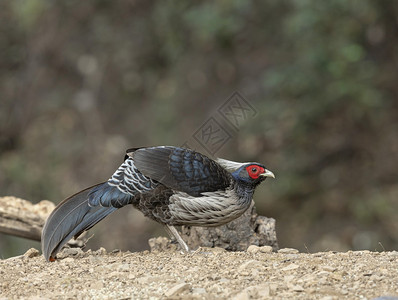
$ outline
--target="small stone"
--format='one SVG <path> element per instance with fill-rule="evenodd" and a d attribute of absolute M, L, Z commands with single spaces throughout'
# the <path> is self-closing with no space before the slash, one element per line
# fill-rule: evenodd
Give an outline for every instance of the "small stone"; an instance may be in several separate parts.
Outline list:
<path fill-rule="evenodd" d="M 181 283 L 174 286 L 165 292 L 164 295 L 167 297 L 176 296 L 187 290 L 188 290 L 191 288 L 190 284 L 186 283 Z"/>
<path fill-rule="evenodd" d="M 25 252 L 23 256 L 25 257 L 23 258 L 31 258 L 39 256 L 39 252 L 38 250 L 34 248 L 31 248 Z"/>
<path fill-rule="evenodd" d="M 336 299 L 331 296 L 325 296 L 319 299 L 322 300 L 333 300 Z"/>
<path fill-rule="evenodd" d="M 258 298 L 265 298 L 270 296 L 270 286 L 268 285 L 258 285 L 260 286 L 256 286 L 255 289 Z"/>
<path fill-rule="evenodd" d="M 321 276 L 327 276 L 331 273 L 328 271 L 320 271 L 316 273 L 318 274 L 316 275 Z"/>
<path fill-rule="evenodd" d="M 279 250 L 278 249 L 278 253 L 285 254 L 296 254 L 300 252 L 296 249 L 292 248 L 283 248 Z"/>
<path fill-rule="evenodd" d="M 209 251 L 213 253 L 219 253 L 226 252 L 226 249 L 219 247 L 215 247 L 213 248 L 209 248 Z"/>
<path fill-rule="evenodd" d="M 204 288 L 193 288 L 192 293 L 195 294 L 204 294 L 206 293 L 206 289 Z"/>
<path fill-rule="evenodd" d="M 321 268 L 325 271 L 329 272 L 333 272 L 337 269 L 331 266 L 324 266 Z"/>
<path fill-rule="evenodd" d="M 287 275 L 289 276 L 284 276 L 284 280 L 287 284 L 288 283 L 292 282 L 295 277 L 294 275 Z"/>
<path fill-rule="evenodd" d="M 107 254 L 107 252 L 105 248 L 102 247 L 100 248 L 96 251 L 95 252 L 96 255 L 103 255 Z"/>
<path fill-rule="evenodd" d="M 145 277 L 141 277 L 137 278 L 137 282 L 140 284 L 148 284 L 146 283 L 150 282 L 150 276 L 143 276 Z"/>
<path fill-rule="evenodd" d="M 256 245 L 251 245 L 247 248 L 247 252 L 251 253 L 255 253 L 259 252 L 260 249 L 261 248 Z"/>
<path fill-rule="evenodd" d="M 130 271 L 130 269 L 131 269 L 129 264 L 125 263 L 123 264 L 118 264 L 114 267 L 119 271 Z"/>
<path fill-rule="evenodd" d="M 148 243 L 152 252 L 156 251 L 163 252 L 171 249 L 171 246 L 175 246 L 171 242 L 171 240 L 165 237 L 160 237 L 162 236 L 154 238 L 149 239 Z M 175 248 L 176 249 L 178 247 L 175 247 Z"/>
<path fill-rule="evenodd" d="M 97 281 L 93 283 L 90 286 L 91 290 L 92 289 L 98 290 L 103 288 L 104 286 L 104 285 L 102 281 Z"/>
<path fill-rule="evenodd" d="M 334 279 L 338 281 L 342 281 L 343 280 L 343 276 L 339 273 L 332 273 L 330 277 L 330 278 Z"/>
<path fill-rule="evenodd" d="M 289 265 L 281 269 L 283 271 L 288 271 L 293 270 L 299 268 L 299 265 L 295 264 L 289 264 Z"/>
<path fill-rule="evenodd" d="M 336 252 L 329 252 L 326 254 L 326 258 L 333 259 L 334 259 L 335 255 L 336 257 Z"/>
<path fill-rule="evenodd" d="M 249 293 L 248 295 L 247 291 L 243 291 L 237 294 L 233 297 L 232 296 L 232 300 L 249 300 L 250 298 Z"/>
<path fill-rule="evenodd" d="M 302 286 L 298 285 L 294 285 L 292 288 L 293 291 L 298 292 L 303 292 L 304 290 L 304 288 Z"/>
<path fill-rule="evenodd" d="M 65 264 L 73 263 L 74 262 L 74 258 L 70 257 L 66 257 L 68 258 L 62 259 L 62 263 Z"/>
<path fill-rule="evenodd" d="M 200 246 L 195 249 L 196 250 L 191 250 L 191 254 L 201 254 L 206 256 L 215 254 L 216 252 L 217 254 L 217 250 L 213 252 L 213 248 L 214 250 L 215 248 L 208 247 L 204 247 Z"/>
<path fill-rule="evenodd" d="M 108 272 L 107 277 L 110 278 L 114 277 L 118 277 L 122 276 L 122 273 L 117 271 L 114 271 L 109 273 Z"/>
<path fill-rule="evenodd" d="M 248 276 L 251 274 L 249 272 L 245 271 L 241 271 L 240 274 L 242 276 Z"/>
<path fill-rule="evenodd" d="M 262 265 L 260 261 L 254 260 L 249 260 L 242 264 L 238 267 L 238 271 L 242 273 L 242 271 L 246 271 L 244 270 L 249 269 L 255 268 L 262 267 Z"/>
<path fill-rule="evenodd" d="M 384 279 L 386 277 L 374 274 L 371 276 L 371 279 L 374 281 L 380 281 Z"/>
<path fill-rule="evenodd" d="M 273 249 L 271 246 L 261 246 L 263 247 L 259 247 L 259 251 L 263 253 L 272 253 Z"/>
<path fill-rule="evenodd" d="M 316 280 L 316 276 L 313 274 L 311 273 L 307 273 L 309 274 L 306 274 L 300 278 L 302 281 L 307 282 L 311 282 Z"/>
<path fill-rule="evenodd" d="M 275 293 L 278 288 L 278 284 L 276 283 L 271 283 L 270 282 L 269 287 L 271 293 Z"/>
<path fill-rule="evenodd" d="M 72 256 L 78 256 L 79 254 L 83 254 L 83 251 L 79 248 L 65 248 L 58 256 L 58 258 L 64 258 Z"/>

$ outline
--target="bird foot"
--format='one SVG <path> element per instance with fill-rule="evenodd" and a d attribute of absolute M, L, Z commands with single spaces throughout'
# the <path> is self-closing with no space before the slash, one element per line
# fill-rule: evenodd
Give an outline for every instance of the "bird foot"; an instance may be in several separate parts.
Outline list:
<path fill-rule="evenodd" d="M 181 247 L 182 249 L 185 253 L 189 253 L 190 251 L 189 247 L 187 245 L 183 240 L 176 229 L 175 228 L 175 227 L 170 225 L 166 225 L 165 229 L 170 235 L 170 236 L 175 238 Z"/>

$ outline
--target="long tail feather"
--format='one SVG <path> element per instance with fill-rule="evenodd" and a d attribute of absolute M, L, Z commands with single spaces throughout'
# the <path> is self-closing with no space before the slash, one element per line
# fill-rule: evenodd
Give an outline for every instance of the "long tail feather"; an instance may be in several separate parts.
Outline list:
<path fill-rule="evenodd" d="M 49 216 L 44 226 L 42 233 L 42 251 L 46 260 L 52 259 L 65 243 L 67 243 L 73 236 L 77 237 L 83 232 L 89 229 L 108 215 L 118 209 L 118 208 L 111 206 L 106 207 L 98 205 L 99 206 L 90 206 L 89 199 L 92 192 L 98 193 L 101 189 L 101 184 L 105 188 L 109 189 L 109 185 L 106 183 L 102 183 L 84 190 L 66 199 L 59 204 Z"/>

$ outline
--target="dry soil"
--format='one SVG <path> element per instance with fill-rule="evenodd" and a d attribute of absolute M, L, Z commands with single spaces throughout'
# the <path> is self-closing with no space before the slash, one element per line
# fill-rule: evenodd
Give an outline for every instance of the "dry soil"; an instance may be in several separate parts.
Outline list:
<path fill-rule="evenodd" d="M 84 252 L 79 249 L 66 249 L 59 255 L 59 259 L 53 263 L 46 262 L 36 249 L 31 249 L 23 255 L 0 261 L 0 299 L 179 299 L 333 299 L 372 299 L 383 296 L 385 300 L 398 297 L 398 252 L 378 252 L 360 251 L 341 253 L 328 252 L 314 253 L 299 253 L 294 249 L 282 249 L 277 253 L 271 251 L 270 247 L 261 247 L 251 246 L 246 252 L 229 252 L 219 248 L 203 248 L 193 254 L 183 254 L 176 250 L 132 253 L 116 251 L 108 253 L 103 249 Z"/>

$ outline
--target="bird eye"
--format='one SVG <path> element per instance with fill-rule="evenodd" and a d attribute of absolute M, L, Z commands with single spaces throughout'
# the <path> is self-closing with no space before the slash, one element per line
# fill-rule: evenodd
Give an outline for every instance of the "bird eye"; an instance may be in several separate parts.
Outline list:
<path fill-rule="evenodd" d="M 246 170 L 250 178 L 255 179 L 257 179 L 260 175 L 261 171 L 262 173 L 263 168 L 259 166 L 255 165 L 250 165 L 246 167 Z"/>

